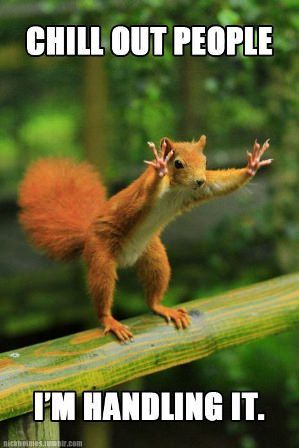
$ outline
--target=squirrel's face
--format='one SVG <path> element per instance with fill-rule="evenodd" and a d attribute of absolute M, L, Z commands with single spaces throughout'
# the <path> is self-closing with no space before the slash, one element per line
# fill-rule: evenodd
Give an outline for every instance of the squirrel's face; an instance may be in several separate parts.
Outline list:
<path fill-rule="evenodd" d="M 167 152 L 173 150 L 174 154 L 168 164 L 168 172 L 171 186 L 183 186 L 194 189 L 198 189 L 202 187 L 206 181 L 206 177 L 205 173 L 206 169 L 206 158 L 203 152 L 206 142 L 206 138 L 203 134 L 198 141 L 188 142 L 173 142 L 167 138 L 161 140 L 161 144 L 165 139 L 167 146 Z"/>

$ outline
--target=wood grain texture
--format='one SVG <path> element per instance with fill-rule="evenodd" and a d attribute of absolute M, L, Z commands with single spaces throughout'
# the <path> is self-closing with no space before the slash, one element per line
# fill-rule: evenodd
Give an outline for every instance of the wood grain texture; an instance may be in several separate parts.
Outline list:
<path fill-rule="evenodd" d="M 32 391 L 37 390 L 75 390 L 79 395 L 83 390 L 105 389 L 132 379 L 208 356 L 219 350 L 287 330 L 299 323 L 299 273 L 281 277 L 247 287 L 234 290 L 206 299 L 200 299 L 184 304 L 191 314 L 191 326 L 186 330 L 177 331 L 172 325 L 167 326 L 161 317 L 148 314 L 127 320 L 135 335 L 135 342 L 123 346 L 111 336 L 104 337 L 101 329 L 94 329 L 0 355 L 0 421 L 32 411 Z"/>
<path fill-rule="evenodd" d="M 2 441 L 39 441 L 37 442 L 46 441 L 60 441 L 59 430 L 59 422 L 51 422 L 50 417 L 50 410 L 48 407 L 45 411 L 45 417 L 44 422 L 34 422 L 33 417 L 31 413 L 10 419 L 2 423 L 0 433 Z"/>

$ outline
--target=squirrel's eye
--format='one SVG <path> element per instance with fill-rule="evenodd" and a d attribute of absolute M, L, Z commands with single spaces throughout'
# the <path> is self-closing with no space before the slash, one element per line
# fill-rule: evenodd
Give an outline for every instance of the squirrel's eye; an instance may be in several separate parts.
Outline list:
<path fill-rule="evenodd" d="M 176 161 L 175 159 L 174 166 L 175 164 L 175 168 L 180 169 L 184 168 L 184 167 L 183 163 L 179 160 L 177 159 Z"/>

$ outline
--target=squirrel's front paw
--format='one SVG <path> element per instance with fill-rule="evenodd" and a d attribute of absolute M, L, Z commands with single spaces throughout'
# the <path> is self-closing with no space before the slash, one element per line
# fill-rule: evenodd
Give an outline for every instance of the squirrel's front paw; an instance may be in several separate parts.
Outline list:
<path fill-rule="evenodd" d="M 121 323 L 115 319 L 111 316 L 106 316 L 101 319 L 101 323 L 103 324 L 104 328 L 104 335 L 108 334 L 110 332 L 114 334 L 121 342 L 133 341 L 133 335 L 128 326 Z"/>
<path fill-rule="evenodd" d="M 173 149 L 166 154 L 167 144 L 165 140 L 164 140 L 162 144 L 162 150 L 160 155 L 159 155 L 154 143 L 152 142 L 148 142 L 148 144 L 150 148 L 154 155 L 155 159 L 154 161 L 144 161 L 145 163 L 154 167 L 160 177 L 164 177 L 167 173 L 168 172 L 167 165 L 168 162 L 173 155 L 174 153 Z"/>
<path fill-rule="evenodd" d="M 254 176 L 260 167 L 264 166 L 269 165 L 272 163 L 273 159 L 269 159 L 261 161 L 262 156 L 269 147 L 270 146 L 269 141 L 269 139 L 264 142 L 264 143 L 261 148 L 259 143 L 258 143 L 256 139 L 254 144 L 252 152 L 247 152 L 247 158 L 248 162 L 247 167 L 248 174 L 251 176 Z"/>

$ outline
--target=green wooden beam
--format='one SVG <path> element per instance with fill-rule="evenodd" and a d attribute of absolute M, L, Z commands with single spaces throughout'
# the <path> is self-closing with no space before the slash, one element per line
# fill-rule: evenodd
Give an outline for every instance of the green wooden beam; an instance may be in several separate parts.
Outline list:
<path fill-rule="evenodd" d="M 32 394 L 34 390 L 75 390 L 79 395 L 83 390 L 105 389 L 132 379 L 211 355 L 217 351 L 290 329 L 299 322 L 299 273 L 297 273 L 221 294 L 212 298 L 195 300 L 184 305 L 189 311 L 192 319 L 190 329 L 177 331 L 172 325 L 166 325 L 162 319 L 149 313 L 126 321 L 132 327 L 136 342 L 122 345 L 111 336 L 104 337 L 100 328 L 90 330 L 0 355 L 0 421 L 32 411 Z"/>

